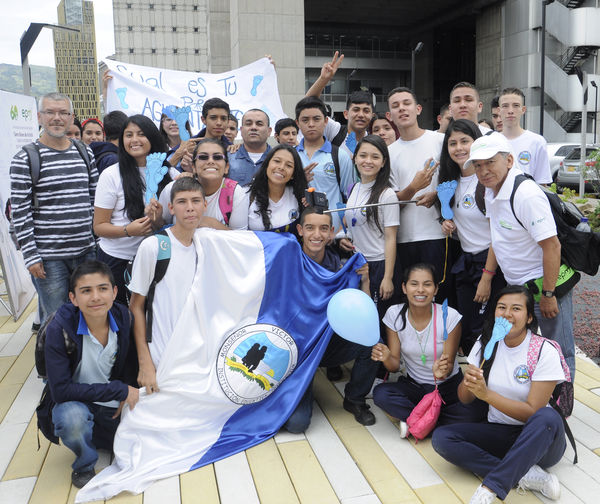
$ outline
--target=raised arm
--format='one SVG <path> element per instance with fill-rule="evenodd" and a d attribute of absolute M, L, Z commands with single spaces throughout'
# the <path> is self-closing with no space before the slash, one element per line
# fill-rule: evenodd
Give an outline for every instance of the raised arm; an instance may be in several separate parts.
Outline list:
<path fill-rule="evenodd" d="M 336 51 L 331 61 L 326 62 L 322 67 L 321 72 L 319 77 L 307 92 L 305 96 L 312 96 L 319 97 L 323 90 L 335 75 L 344 58 L 344 54 L 340 55 L 338 50 Z"/>

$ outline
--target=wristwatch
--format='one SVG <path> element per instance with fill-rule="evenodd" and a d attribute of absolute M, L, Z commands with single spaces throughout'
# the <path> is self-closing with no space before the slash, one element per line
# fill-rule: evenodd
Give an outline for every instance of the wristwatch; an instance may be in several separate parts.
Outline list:
<path fill-rule="evenodd" d="M 555 295 L 554 291 L 546 290 L 542 290 L 542 292 L 541 292 L 544 297 L 551 298 L 555 296 Z"/>

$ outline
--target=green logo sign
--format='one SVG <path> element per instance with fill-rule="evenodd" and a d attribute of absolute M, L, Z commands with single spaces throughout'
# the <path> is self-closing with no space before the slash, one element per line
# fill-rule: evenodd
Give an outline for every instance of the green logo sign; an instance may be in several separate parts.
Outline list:
<path fill-rule="evenodd" d="M 18 117 L 18 108 L 16 105 L 12 105 L 10 109 L 10 116 L 12 120 L 16 120 Z"/>

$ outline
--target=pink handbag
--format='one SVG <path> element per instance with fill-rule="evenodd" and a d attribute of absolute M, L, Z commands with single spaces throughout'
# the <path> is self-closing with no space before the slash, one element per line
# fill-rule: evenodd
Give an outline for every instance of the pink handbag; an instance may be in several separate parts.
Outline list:
<path fill-rule="evenodd" d="M 408 427 L 408 432 L 414 436 L 417 441 L 423 439 L 428 436 L 435 427 L 439 417 L 442 403 L 444 402 L 438 389 L 437 380 L 434 374 L 435 388 L 432 392 L 425 395 L 413 409 L 406 422 Z M 433 339 L 434 345 L 434 363 L 437 359 L 437 347 L 436 343 L 437 333 L 437 305 L 434 304 L 433 319 L 433 323 L 434 335 Z"/>

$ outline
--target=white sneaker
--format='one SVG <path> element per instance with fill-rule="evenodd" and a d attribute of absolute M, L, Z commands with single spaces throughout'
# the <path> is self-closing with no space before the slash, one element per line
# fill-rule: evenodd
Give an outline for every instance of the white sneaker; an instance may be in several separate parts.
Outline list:
<path fill-rule="evenodd" d="M 406 438 L 408 435 L 408 426 L 406 422 L 402 421 L 400 421 L 398 425 L 398 426 L 400 433 L 400 437 L 402 438 Z"/>
<path fill-rule="evenodd" d="M 469 504 L 492 504 L 496 497 L 496 494 L 481 485 L 479 485 L 476 490 L 476 491 L 470 499 Z"/>
<path fill-rule="evenodd" d="M 533 465 L 525 475 L 520 480 L 518 484 L 518 489 L 540 491 L 546 498 L 553 500 L 558 500 L 561 492 L 559 480 L 556 475 L 547 472 L 537 465 Z"/>

